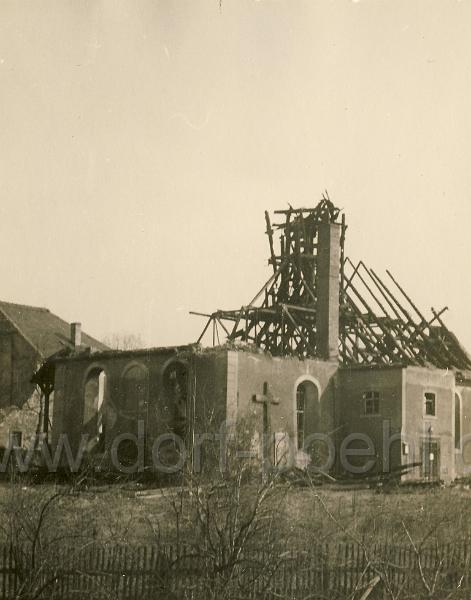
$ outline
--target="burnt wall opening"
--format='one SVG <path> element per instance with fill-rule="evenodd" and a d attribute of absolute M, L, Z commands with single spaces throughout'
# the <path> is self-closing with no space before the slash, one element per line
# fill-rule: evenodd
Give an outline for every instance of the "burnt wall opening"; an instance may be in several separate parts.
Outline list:
<path fill-rule="evenodd" d="M 188 365 L 180 361 L 176 361 L 169 364 L 165 369 L 163 375 L 163 388 L 164 402 L 170 413 L 171 422 L 169 423 L 171 431 L 183 440 L 187 440 L 188 426 Z"/>
<path fill-rule="evenodd" d="M 89 372 L 84 387 L 84 398 L 83 427 L 84 433 L 89 435 L 89 441 L 87 447 L 87 451 L 101 452 L 104 451 L 105 437 L 105 425 L 103 417 L 103 407 L 106 389 L 106 374 L 103 369 L 97 368 Z"/>

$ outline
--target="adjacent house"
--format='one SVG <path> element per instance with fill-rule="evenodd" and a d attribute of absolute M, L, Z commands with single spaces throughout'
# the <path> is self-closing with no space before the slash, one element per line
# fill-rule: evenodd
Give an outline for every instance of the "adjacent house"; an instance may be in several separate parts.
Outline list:
<path fill-rule="evenodd" d="M 65 321 L 45 308 L 11 303 L 1 301 L 0 306 L 0 446 L 5 446 L 11 433 L 15 432 L 18 439 L 32 434 L 37 424 L 39 408 L 39 398 L 26 406 L 26 402 L 31 398 L 36 386 L 31 381 L 32 375 L 46 359 L 73 347 L 76 340 L 72 340 L 70 336 L 71 326 Z M 81 334 L 81 345 L 98 350 L 107 350 L 106 346 L 97 340 L 85 334 Z M 73 324 L 74 336 L 80 336 L 80 324 Z"/>

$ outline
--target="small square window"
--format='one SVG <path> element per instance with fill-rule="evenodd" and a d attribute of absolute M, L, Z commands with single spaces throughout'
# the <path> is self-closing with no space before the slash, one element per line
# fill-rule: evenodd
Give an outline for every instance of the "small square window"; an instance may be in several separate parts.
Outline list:
<path fill-rule="evenodd" d="M 380 393 L 377 391 L 368 391 L 363 394 L 364 404 L 364 415 L 374 415 L 379 414 L 379 409 Z"/>
<path fill-rule="evenodd" d="M 425 415 L 428 416 L 436 416 L 436 397 L 435 393 L 428 392 L 424 394 L 425 400 Z"/>

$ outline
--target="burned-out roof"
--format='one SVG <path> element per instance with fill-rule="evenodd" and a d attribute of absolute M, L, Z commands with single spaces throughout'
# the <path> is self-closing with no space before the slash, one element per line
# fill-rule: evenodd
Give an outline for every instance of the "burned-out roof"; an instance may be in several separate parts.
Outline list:
<path fill-rule="evenodd" d="M 140 357 L 154 355 L 166 355 L 171 354 L 178 355 L 182 355 L 186 353 L 194 353 L 202 350 L 199 345 L 194 343 L 185 345 L 154 347 L 121 350 L 119 349 L 108 349 L 93 353 L 93 360 L 106 360 L 120 358 L 127 358 Z M 50 362 L 76 361 L 85 360 L 89 360 L 90 354 L 87 350 L 75 352 L 63 352 L 51 357 Z"/>
<path fill-rule="evenodd" d="M 75 362 L 86 361 L 111 361 L 124 358 L 127 359 L 150 357 L 156 355 L 172 355 L 182 358 L 186 358 L 190 355 L 196 353 L 205 351 L 197 344 L 187 344 L 189 345 L 157 347 L 127 350 L 106 349 L 102 351 L 94 352 L 91 354 L 89 349 L 85 348 L 77 349 L 65 349 L 51 356 L 43 362 L 33 375 L 31 381 L 41 387 L 44 391 L 53 389 L 54 383 L 56 364 L 71 361 Z"/>
<path fill-rule="evenodd" d="M 269 263 L 273 269 L 273 274 L 249 303 L 238 310 L 219 310 L 210 314 L 193 313 L 208 317 L 207 323 L 198 342 L 212 326 L 213 343 L 220 343 L 220 332 L 231 342 L 242 342 L 255 345 L 277 356 L 292 355 L 300 357 L 322 357 L 319 347 L 318 290 L 318 245 L 320 224 L 331 223 L 340 227 L 339 296 L 339 329 L 338 348 L 339 360 L 342 365 L 412 365 L 471 370 L 471 359 L 452 332 L 446 326 L 442 319 L 444 311 L 431 308 L 431 314 L 427 318 L 388 270 L 386 278 L 380 276 L 362 261 L 355 264 L 343 253 L 346 229 L 345 218 L 330 200 L 326 194 L 315 208 L 290 208 L 274 212 L 281 219 L 280 223 L 272 225 L 268 213 L 265 214 L 270 252 Z"/>
<path fill-rule="evenodd" d="M 70 324 L 65 321 L 45 308 L 0 301 L 0 312 L 11 324 L 35 349 L 41 357 L 46 358 L 66 348 L 71 347 L 70 332 Z M 82 333 L 82 345 L 99 350 L 108 350 L 107 346 L 89 335 Z"/>

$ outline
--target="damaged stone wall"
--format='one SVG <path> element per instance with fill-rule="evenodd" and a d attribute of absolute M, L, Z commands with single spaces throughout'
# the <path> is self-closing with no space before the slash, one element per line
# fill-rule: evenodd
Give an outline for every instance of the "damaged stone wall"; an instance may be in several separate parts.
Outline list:
<path fill-rule="evenodd" d="M 8 446 L 10 441 L 10 434 L 13 432 L 21 432 L 22 443 L 22 447 L 27 448 L 33 445 L 35 438 L 41 411 L 40 394 L 35 391 L 21 407 L 13 405 L 8 406 L 0 409 L 0 448 L 4 448 Z"/>

